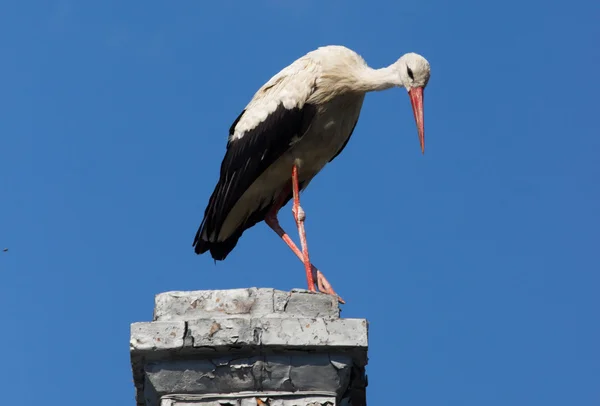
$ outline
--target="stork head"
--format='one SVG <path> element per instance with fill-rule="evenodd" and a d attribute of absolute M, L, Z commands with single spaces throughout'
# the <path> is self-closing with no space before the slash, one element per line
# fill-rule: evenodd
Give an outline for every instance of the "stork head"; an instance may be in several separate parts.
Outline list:
<path fill-rule="evenodd" d="M 430 66 L 428 61 L 423 57 L 415 53 L 407 53 L 400 58 L 394 65 L 395 70 L 399 76 L 401 86 L 407 89 L 411 103 L 417 127 L 422 153 L 424 153 L 424 119 L 423 110 L 424 90 L 430 78 Z"/>

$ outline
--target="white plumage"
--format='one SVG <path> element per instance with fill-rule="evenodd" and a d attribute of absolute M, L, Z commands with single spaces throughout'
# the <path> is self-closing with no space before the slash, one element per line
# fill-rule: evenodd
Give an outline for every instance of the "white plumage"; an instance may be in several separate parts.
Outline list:
<path fill-rule="evenodd" d="M 357 53 L 343 46 L 325 46 L 310 52 L 279 72 L 260 88 L 231 127 L 225 156 L 221 168 L 220 178 L 211 197 L 194 242 L 196 254 L 210 251 L 215 260 L 223 260 L 235 246 L 243 232 L 264 219 L 280 236 L 284 232 L 275 224 L 277 211 L 293 197 L 295 216 L 301 209 L 291 187 L 297 180 L 300 189 L 305 189 L 313 177 L 345 147 L 356 125 L 366 92 L 404 86 L 409 91 L 422 148 L 424 144 L 422 95 L 430 75 L 429 63 L 421 56 L 413 53 L 406 54 L 389 67 L 375 70 L 369 67 Z M 285 241 L 305 263 L 311 291 L 311 278 L 308 274 L 311 267 L 307 249 L 303 240 L 303 254 L 288 240 Z M 303 239 L 303 218 L 297 219 L 300 234 Z M 292 177 L 292 169 L 297 172 L 297 179 Z M 319 282 L 326 282 L 319 272 Z"/>

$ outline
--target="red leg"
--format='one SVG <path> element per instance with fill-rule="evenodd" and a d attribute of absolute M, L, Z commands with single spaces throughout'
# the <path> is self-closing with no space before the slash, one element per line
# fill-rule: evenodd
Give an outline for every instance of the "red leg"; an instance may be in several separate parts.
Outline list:
<path fill-rule="evenodd" d="M 322 273 L 315 267 L 311 264 L 307 244 L 306 234 L 304 224 L 306 215 L 300 204 L 299 182 L 298 175 L 298 168 L 295 164 L 292 169 L 293 206 L 292 211 L 297 224 L 300 237 L 303 257 L 303 260 L 307 274 L 307 279 L 310 272 L 311 278 L 310 280 L 316 279 L 319 291 L 337 296 L 330 284 Z M 345 302 L 338 296 L 338 299 L 343 303 Z M 313 271 L 316 275 L 312 276 Z"/>
<path fill-rule="evenodd" d="M 285 231 L 281 227 L 278 220 L 277 215 L 289 193 L 289 185 L 280 195 L 272 209 L 266 216 L 265 221 L 269 227 L 273 229 L 299 259 L 304 263 L 304 255 Z M 311 269 L 309 280 L 309 273 L 307 273 L 307 278 L 309 283 L 308 287 L 310 291 L 316 291 L 314 281 L 316 278 L 319 291 L 336 296 L 341 303 L 345 303 L 343 299 L 337 295 L 323 274 L 313 265 L 309 262 Z"/>
<path fill-rule="evenodd" d="M 307 244 L 305 230 L 304 228 L 305 214 L 301 206 L 300 207 L 299 193 L 298 166 L 294 164 L 292 168 L 292 180 L 293 202 L 292 210 L 298 228 L 302 250 L 302 257 L 306 272 L 308 282 L 309 290 L 314 291 L 314 281 Z"/>

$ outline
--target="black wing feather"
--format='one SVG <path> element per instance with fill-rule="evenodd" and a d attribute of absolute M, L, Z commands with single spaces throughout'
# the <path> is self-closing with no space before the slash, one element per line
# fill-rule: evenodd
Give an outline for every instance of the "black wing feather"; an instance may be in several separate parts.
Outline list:
<path fill-rule="evenodd" d="M 218 235 L 227 216 L 237 202 L 245 192 L 264 171 L 289 149 L 293 139 L 303 137 L 316 113 L 316 107 L 307 103 L 301 108 L 286 109 L 283 104 L 279 104 L 276 110 L 253 129 L 246 132 L 241 138 L 228 141 L 226 153 L 221 165 L 220 178 L 206 208 L 204 218 L 194 240 L 195 252 L 200 254 L 209 250 L 214 259 L 224 259 L 233 248 L 244 231 L 264 219 L 272 203 L 271 201 L 263 210 L 258 210 L 250 215 L 248 219 L 230 236 L 224 241 L 207 241 L 201 238 L 204 230 L 209 237 L 213 234 Z M 245 112 L 244 110 L 234 122 L 229 131 L 231 137 L 237 124 Z"/>
<path fill-rule="evenodd" d="M 352 128 L 348 137 L 344 143 L 338 151 L 329 161 L 330 162 L 332 162 L 344 149 L 347 145 L 355 129 L 358 122 L 358 119 L 357 119 Z"/>

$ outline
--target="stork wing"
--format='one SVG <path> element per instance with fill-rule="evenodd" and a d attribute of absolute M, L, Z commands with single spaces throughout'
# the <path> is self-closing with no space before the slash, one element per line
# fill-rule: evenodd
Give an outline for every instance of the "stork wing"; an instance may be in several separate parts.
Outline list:
<path fill-rule="evenodd" d="M 309 59 L 301 58 L 277 74 L 261 88 L 231 126 L 226 153 L 221 165 L 220 178 L 209 201 L 204 218 L 194 241 L 197 254 L 210 249 L 210 243 L 216 243 L 222 226 L 229 213 L 243 194 L 265 170 L 289 149 L 291 145 L 305 134 L 316 112 L 316 108 L 306 102 L 314 91 L 319 70 L 319 66 Z"/>

